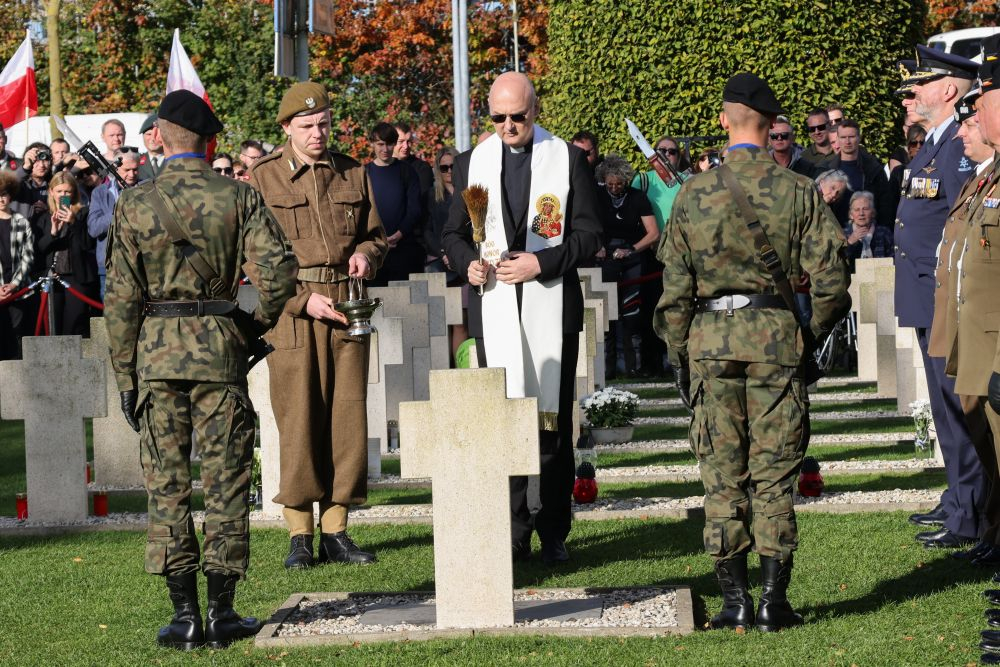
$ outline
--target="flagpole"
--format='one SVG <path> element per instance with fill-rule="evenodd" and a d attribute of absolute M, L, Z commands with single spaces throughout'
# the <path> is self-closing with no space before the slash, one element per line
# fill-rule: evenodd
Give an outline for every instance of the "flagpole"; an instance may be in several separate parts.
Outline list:
<path fill-rule="evenodd" d="M 25 150 L 30 143 L 29 124 L 29 109 L 30 87 L 30 78 L 25 75 Z M 30 41 L 30 30 L 26 30 L 26 39 Z"/>

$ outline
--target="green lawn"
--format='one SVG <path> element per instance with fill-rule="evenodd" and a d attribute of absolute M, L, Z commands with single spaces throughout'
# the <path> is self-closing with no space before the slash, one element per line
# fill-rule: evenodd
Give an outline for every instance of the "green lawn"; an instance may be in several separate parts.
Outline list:
<path fill-rule="evenodd" d="M 0 546 L 0 619 L 0 664 L 19 665 L 476 665 L 908 665 L 959 665 L 975 661 L 984 605 L 979 596 L 992 572 L 961 564 L 941 552 L 920 549 L 911 538 L 917 529 L 907 524 L 903 513 L 852 515 L 803 515 L 798 519 L 802 536 L 790 593 L 791 602 L 806 616 L 806 626 L 770 636 L 752 631 L 744 636 L 724 631 L 700 631 L 683 638 L 631 639 L 482 638 L 299 649 L 257 650 L 247 641 L 225 650 L 183 654 L 154 647 L 155 630 L 172 613 L 161 581 L 142 572 L 143 535 L 139 532 L 86 534 L 51 538 L 6 538 Z M 693 588 L 697 623 L 703 623 L 722 604 L 709 561 L 701 547 L 701 520 L 579 522 L 568 543 L 573 561 L 553 571 L 534 561 L 514 568 L 517 587 L 685 585 Z M 357 526 L 351 531 L 358 542 L 377 551 L 380 561 L 370 568 L 329 566 L 291 574 L 282 567 L 287 535 L 281 530 L 253 530 L 252 565 L 248 580 L 240 586 L 236 606 L 244 613 L 267 617 L 293 592 L 427 590 L 433 586 L 432 542 L 429 526 Z M 752 557 L 751 580 L 759 581 L 756 560 Z"/>

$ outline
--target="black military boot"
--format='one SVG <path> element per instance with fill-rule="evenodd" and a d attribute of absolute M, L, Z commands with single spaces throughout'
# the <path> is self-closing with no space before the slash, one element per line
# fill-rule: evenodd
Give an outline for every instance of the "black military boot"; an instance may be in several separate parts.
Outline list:
<path fill-rule="evenodd" d="M 754 612 L 753 601 L 748 589 L 747 555 L 743 554 L 732 559 L 716 561 L 715 566 L 716 573 L 723 596 L 723 610 L 711 619 L 711 628 L 716 629 L 726 628 L 731 629 L 741 628 L 748 629 L 754 624 Z"/>
<path fill-rule="evenodd" d="M 305 569 L 314 566 L 313 549 L 313 535 L 309 534 L 303 534 L 291 537 L 289 554 L 284 562 L 286 569 Z"/>
<path fill-rule="evenodd" d="M 351 539 L 344 530 L 337 533 L 321 533 L 321 536 L 317 559 L 319 563 L 336 562 L 346 563 L 365 564 L 375 562 L 376 558 L 374 554 L 360 549 Z"/>
<path fill-rule="evenodd" d="M 788 601 L 786 595 L 791 576 L 793 562 L 791 555 L 786 563 L 782 563 L 776 559 L 761 555 L 760 559 L 762 578 L 762 589 L 761 598 L 756 618 L 757 628 L 764 632 L 775 632 L 787 627 L 800 625 L 804 622 L 802 616 L 795 612 Z"/>
<path fill-rule="evenodd" d="M 204 645 L 205 639 L 198 598 L 197 581 L 197 572 L 178 575 L 167 575 L 166 582 L 170 599 L 174 606 L 175 613 L 170 623 L 159 630 L 156 642 L 162 646 L 183 650 L 192 650 Z"/>
<path fill-rule="evenodd" d="M 233 608 L 235 589 L 239 576 L 209 571 L 206 575 L 208 586 L 208 603 L 205 626 L 205 642 L 212 648 L 224 648 L 235 641 L 254 636 L 263 625 L 254 617 L 240 617 Z"/>

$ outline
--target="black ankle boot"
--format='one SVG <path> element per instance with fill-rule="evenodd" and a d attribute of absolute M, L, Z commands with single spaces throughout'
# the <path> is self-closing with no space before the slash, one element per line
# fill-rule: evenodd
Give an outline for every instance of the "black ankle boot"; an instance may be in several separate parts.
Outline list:
<path fill-rule="evenodd" d="M 309 534 L 291 536 L 289 553 L 284 563 L 286 569 L 305 569 L 314 566 L 313 549 L 313 535 Z"/>
<path fill-rule="evenodd" d="M 260 629 L 262 625 L 256 618 L 251 617 L 241 618 L 232 607 L 238 575 L 210 572 L 206 574 L 208 585 L 208 605 L 205 626 L 205 641 L 212 648 L 224 648 L 234 641 L 254 636 Z"/>
<path fill-rule="evenodd" d="M 744 554 L 731 559 L 715 562 L 715 568 L 720 587 L 723 595 L 723 610 L 711 619 L 711 625 L 713 629 L 727 628 L 731 629 L 740 628 L 749 629 L 754 624 L 754 614 L 753 601 L 748 589 L 747 556 Z"/>
<path fill-rule="evenodd" d="M 170 599 L 175 609 L 175 613 L 170 623 L 158 631 L 157 643 L 162 646 L 183 650 L 191 650 L 203 646 L 205 640 L 197 590 L 197 572 L 178 575 L 167 575 L 166 582 Z"/>
<path fill-rule="evenodd" d="M 762 590 L 760 603 L 756 618 L 756 625 L 762 632 L 775 632 L 787 627 L 800 625 L 804 622 L 802 616 L 795 612 L 788 601 L 786 595 L 790 581 L 793 562 L 791 555 L 786 563 L 782 563 L 776 559 L 765 556 L 760 556 L 762 579 Z"/>
<path fill-rule="evenodd" d="M 344 530 L 337 533 L 321 533 L 320 545 L 317 559 L 319 563 L 336 562 L 362 564 L 368 564 L 376 561 L 375 555 L 360 549 L 351 539 Z"/>

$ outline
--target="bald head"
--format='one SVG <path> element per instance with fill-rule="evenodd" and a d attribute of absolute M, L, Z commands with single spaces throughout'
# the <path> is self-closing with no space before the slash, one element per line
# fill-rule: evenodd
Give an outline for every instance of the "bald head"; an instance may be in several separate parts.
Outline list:
<path fill-rule="evenodd" d="M 507 72 L 499 76 L 494 82 L 490 90 L 489 101 L 490 116 L 497 134 L 506 145 L 516 148 L 525 146 L 532 140 L 534 122 L 539 110 L 536 92 L 533 85 L 526 75 L 515 72 Z"/>
<path fill-rule="evenodd" d="M 741 130 L 757 131 L 770 129 L 773 119 L 743 104 L 732 102 L 723 102 L 723 113 L 727 119 L 723 122 L 723 126 L 728 130 Z M 728 127 L 725 126 L 728 121 Z"/>

